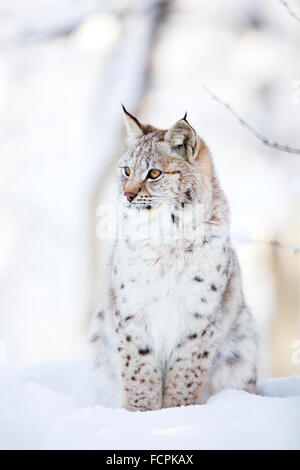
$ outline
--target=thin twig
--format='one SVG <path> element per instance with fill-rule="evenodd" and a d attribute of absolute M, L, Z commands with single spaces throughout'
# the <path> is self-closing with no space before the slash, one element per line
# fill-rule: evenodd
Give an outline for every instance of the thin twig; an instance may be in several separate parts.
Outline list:
<path fill-rule="evenodd" d="M 291 253 L 293 254 L 297 254 L 300 253 L 300 248 L 296 246 L 288 244 L 283 244 L 279 242 L 276 240 L 263 240 L 255 239 L 251 241 L 255 243 L 262 243 L 267 244 L 274 248 L 278 248 L 287 250 Z"/>
<path fill-rule="evenodd" d="M 234 115 L 241 125 L 242 125 L 253 135 L 263 143 L 263 144 L 276 150 L 294 154 L 300 154 L 300 149 L 287 146 L 288 145 L 283 145 L 277 142 L 266 137 L 249 124 L 227 103 L 222 100 L 217 96 L 209 89 L 203 84 L 202 87 L 209 95 L 213 99 L 227 109 L 230 113 Z"/>
<path fill-rule="evenodd" d="M 296 14 L 292 9 L 286 0 L 279 0 L 280 3 L 285 7 L 289 14 L 291 16 L 297 21 L 300 23 L 300 17 L 296 15 Z"/>

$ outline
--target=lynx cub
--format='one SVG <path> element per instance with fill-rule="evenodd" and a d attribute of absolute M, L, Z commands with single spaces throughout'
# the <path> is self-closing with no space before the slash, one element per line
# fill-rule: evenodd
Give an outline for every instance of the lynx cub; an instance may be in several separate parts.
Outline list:
<path fill-rule="evenodd" d="M 143 125 L 124 109 L 128 145 L 119 162 L 118 175 L 120 209 L 127 232 L 116 240 L 106 278 L 107 284 L 102 307 L 93 320 L 92 340 L 97 352 L 96 364 L 106 367 L 116 377 L 120 394 L 120 406 L 130 410 L 152 410 L 168 407 L 205 403 L 209 396 L 227 387 L 243 389 L 255 393 L 256 381 L 257 334 L 253 319 L 244 301 L 238 262 L 229 238 L 229 212 L 227 203 L 219 184 L 208 148 L 184 117 L 168 130 L 160 130 L 148 125 Z"/>

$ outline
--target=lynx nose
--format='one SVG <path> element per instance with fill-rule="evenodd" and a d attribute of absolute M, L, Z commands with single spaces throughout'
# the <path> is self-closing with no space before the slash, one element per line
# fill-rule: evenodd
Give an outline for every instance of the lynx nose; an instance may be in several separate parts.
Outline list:
<path fill-rule="evenodd" d="M 133 202 L 132 201 L 136 196 L 137 194 L 132 193 L 128 192 L 124 192 L 125 197 L 126 197 L 129 202 Z"/>

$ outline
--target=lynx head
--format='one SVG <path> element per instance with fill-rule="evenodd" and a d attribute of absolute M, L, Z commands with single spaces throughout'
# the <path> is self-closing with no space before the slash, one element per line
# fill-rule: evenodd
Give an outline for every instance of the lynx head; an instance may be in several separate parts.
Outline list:
<path fill-rule="evenodd" d="M 207 149 L 206 145 L 197 135 L 195 131 L 187 121 L 186 116 L 177 122 L 168 130 L 160 130 L 149 125 L 143 125 L 123 107 L 127 137 L 127 147 L 119 162 L 119 188 L 121 197 L 127 205 L 140 209 L 150 209 L 163 203 L 171 205 L 182 205 L 196 201 L 201 201 L 202 183 L 201 174 L 199 170 L 199 160 L 203 150 Z"/>

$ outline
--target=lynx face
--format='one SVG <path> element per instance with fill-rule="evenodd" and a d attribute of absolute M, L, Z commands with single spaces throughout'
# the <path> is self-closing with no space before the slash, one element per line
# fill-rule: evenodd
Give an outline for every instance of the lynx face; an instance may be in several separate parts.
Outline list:
<path fill-rule="evenodd" d="M 128 147 L 120 159 L 118 173 L 120 196 L 125 204 L 140 209 L 150 209 L 164 203 L 171 205 L 179 205 L 201 199 L 201 179 L 199 173 L 193 164 L 192 158 L 196 145 L 196 136 L 195 132 L 185 119 L 178 121 L 169 131 L 157 129 L 151 126 L 143 126 L 135 118 L 125 111 L 125 120 L 128 137 Z"/>

